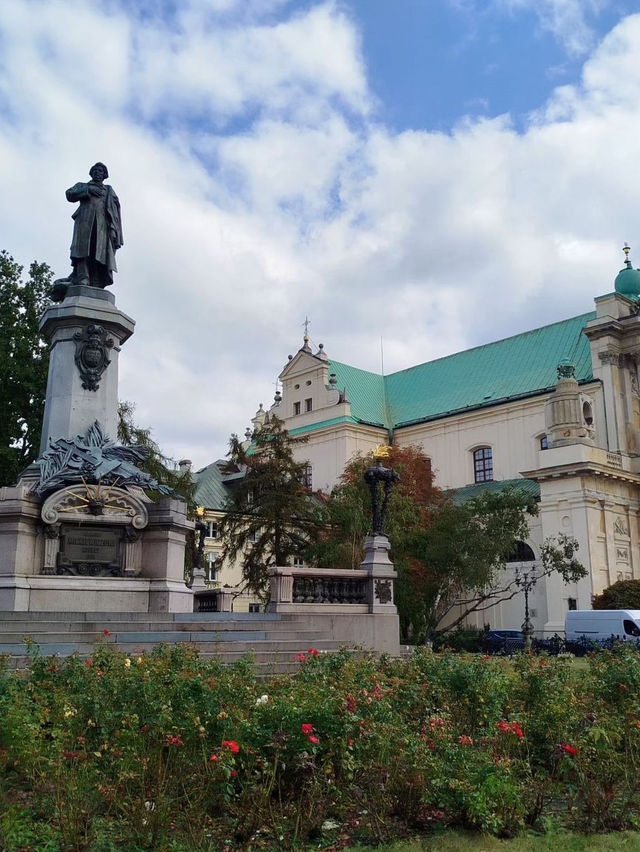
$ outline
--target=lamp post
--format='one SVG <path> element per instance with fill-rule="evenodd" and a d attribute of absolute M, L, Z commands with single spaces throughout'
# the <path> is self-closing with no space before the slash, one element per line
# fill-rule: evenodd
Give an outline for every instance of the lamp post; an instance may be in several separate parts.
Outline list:
<path fill-rule="evenodd" d="M 391 490 L 400 478 L 397 472 L 383 466 L 382 460 L 390 455 L 390 447 L 380 446 L 374 452 L 375 466 L 366 470 L 364 479 L 370 490 L 372 504 L 373 536 L 384 536 L 384 524 Z"/>
<path fill-rule="evenodd" d="M 204 546 L 207 526 L 203 519 L 205 512 L 204 507 L 199 506 L 196 510 L 195 532 L 196 536 L 196 551 L 193 569 L 193 577 L 192 588 L 204 588 L 206 585 L 203 564 Z"/>
<path fill-rule="evenodd" d="M 534 628 L 530 619 L 529 608 L 529 593 L 535 586 L 539 578 L 534 569 L 526 570 L 516 569 L 516 573 L 515 584 L 524 592 L 525 602 L 525 619 L 521 627 L 524 638 L 525 650 L 530 650 L 532 645 L 532 637 L 534 632 Z"/>

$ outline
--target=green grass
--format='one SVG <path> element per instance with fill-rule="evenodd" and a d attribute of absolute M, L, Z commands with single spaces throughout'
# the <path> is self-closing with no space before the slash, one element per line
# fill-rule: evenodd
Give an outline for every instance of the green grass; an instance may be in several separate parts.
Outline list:
<path fill-rule="evenodd" d="M 453 832 L 448 832 L 436 837 L 403 841 L 388 845 L 376 847 L 376 852 L 640 852 L 640 833 L 627 832 L 587 836 L 570 833 L 564 833 L 524 837 L 511 840 L 502 840 L 491 837 Z M 352 847 L 352 852 L 372 852 L 371 847 Z"/>

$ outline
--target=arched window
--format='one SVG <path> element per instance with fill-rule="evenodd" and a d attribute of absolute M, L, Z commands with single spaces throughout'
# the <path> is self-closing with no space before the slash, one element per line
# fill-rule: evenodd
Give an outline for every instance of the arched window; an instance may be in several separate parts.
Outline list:
<path fill-rule="evenodd" d="M 473 451 L 474 469 L 474 482 L 479 483 L 493 481 L 493 468 L 492 449 L 489 447 L 483 447 Z"/>
<path fill-rule="evenodd" d="M 507 563 L 520 562 L 530 562 L 535 561 L 535 555 L 531 547 L 524 542 L 518 541 L 512 553 L 507 559 Z"/>

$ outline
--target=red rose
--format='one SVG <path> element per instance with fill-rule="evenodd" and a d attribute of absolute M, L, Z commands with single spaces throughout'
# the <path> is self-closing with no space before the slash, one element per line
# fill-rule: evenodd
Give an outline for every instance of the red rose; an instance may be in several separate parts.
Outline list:
<path fill-rule="evenodd" d="M 305 663 L 307 661 L 307 657 L 302 653 L 301 653 L 297 655 L 296 660 L 301 663 Z"/>
<path fill-rule="evenodd" d="M 301 726 L 302 733 L 308 736 L 313 733 L 314 729 L 314 726 L 310 724 L 306 723 Z"/>
<path fill-rule="evenodd" d="M 169 746 L 182 747 L 184 744 L 182 740 L 180 735 L 177 736 L 169 735 L 167 736 L 166 745 Z"/>
<path fill-rule="evenodd" d="M 214 763 L 219 761 L 220 759 L 217 755 L 213 754 L 212 754 L 209 759 L 209 761 Z"/>
<path fill-rule="evenodd" d="M 314 657 L 318 657 L 319 655 L 319 651 L 313 648 L 309 648 L 307 652 L 310 656 Z"/>
<path fill-rule="evenodd" d="M 578 749 L 570 744 L 561 744 L 560 749 L 572 757 L 578 755 Z"/>
<path fill-rule="evenodd" d="M 107 629 L 103 629 L 102 633 L 106 636 L 110 636 L 113 634 Z"/>
<path fill-rule="evenodd" d="M 458 741 L 460 745 L 467 746 L 473 746 L 474 742 L 472 738 L 467 735 L 463 735 L 459 737 Z"/>
<path fill-rule="evenodd" d="M 234 754 L 238 754 L 240 750 L 239 745 L 234 741 L 223 741 L 221 746 L 227 748 Z"/>
<path fill-rule="evenodd" d="M 319 741 L 318 737 L 312 735 L 308 737 L 310 743 L 314 745 L 319 745 Z"/>

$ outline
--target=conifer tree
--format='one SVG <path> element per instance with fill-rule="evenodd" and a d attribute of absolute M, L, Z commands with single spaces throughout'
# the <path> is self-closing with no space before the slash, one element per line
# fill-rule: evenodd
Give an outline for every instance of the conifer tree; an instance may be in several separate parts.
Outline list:
<path fill-rule="evenodd" d="M 306 442 L 306 438 L 292 437 L 277 417 L 271 415 L 254 433 L 251 443 L 247 448 L 234 434 L 230 441 L 228 470 L 240 473 L 226 508 L 227 513 L 221 523 L 219 532 L 223 547 L 222 558 L 232 561 L 240 560 L 246 587 L 263 598 L 268 588 L 268 568 L 290 564 L 291 557 L 303 557 L 316 538 L 323 519 L 323 505 L 304 483 L 306 462 L 296 462 L 293 453 L 296 446 Z"/>

